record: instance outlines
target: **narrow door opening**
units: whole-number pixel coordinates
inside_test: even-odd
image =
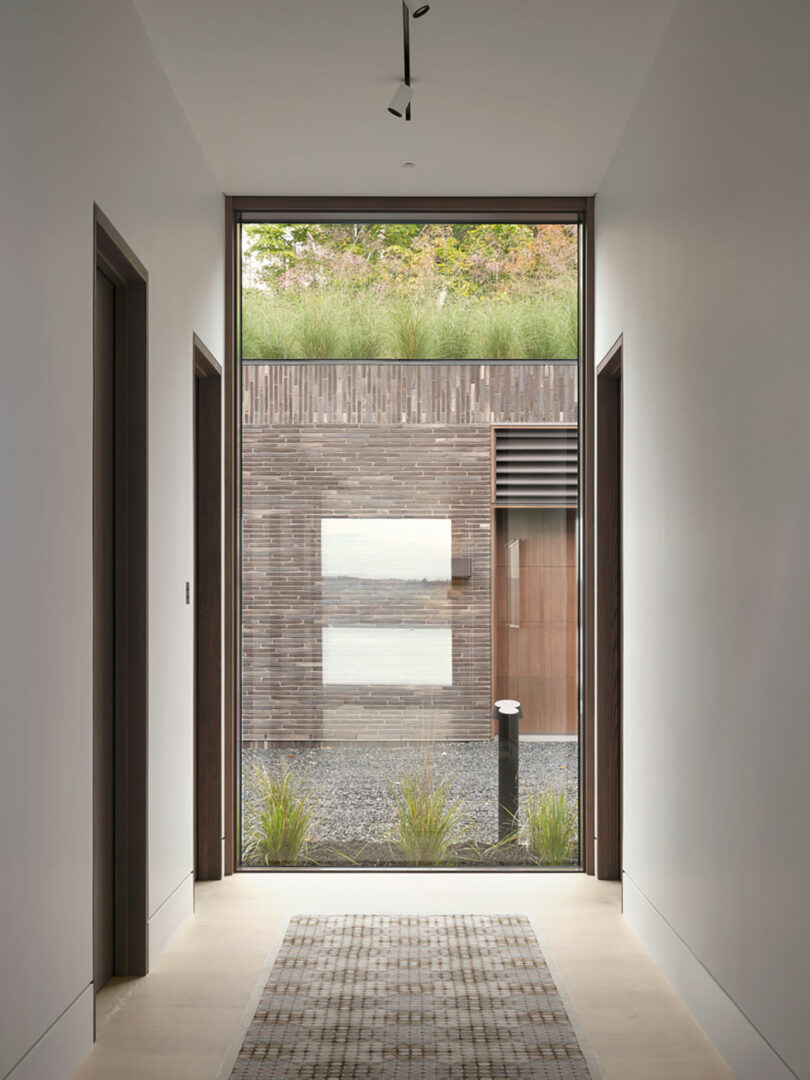
[[[220,367],[209,351],[195,335],[194,342],[194,433],[195,571],[193,584],[195,641],[194,696],[195,720],[195,874],[198,880],[220,879],[223,867],[222,791],[222,686],[221,531],[221,450],[222,380]]]
[[[596,805],[596,871],[599,879],[620,880],[622,867],[621,802],[622,707],[622,344],[620,339],[597,369],[597,418],[596,491],[597,585],[596,627],[597,633],[596,754],[597,792]]]
[[[102,213],[95,208],[95,242],[93,473],[94,649],[93,780],[94,857],[93,862],[93,979],[96,992],[114,975],[138,975],[147,973],[147,928],[146,857],[147,831],[147,514],[146,271]]]
[[[115,341],[115,283],[98,267],[96,271],[94,365],[95,370],[94,495],[94,661],[96,672],[94,707],[94,980],[97,991],[114,973],[114,813],[115,605],[114,516],[115,475],[114,459]]]

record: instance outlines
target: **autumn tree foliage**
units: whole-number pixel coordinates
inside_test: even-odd
[[[388,224],[260,224],[245,226],[245,253],[258,267],[256,284],[269,290],[292,291],[308,287],[370,289],[378,293],[391,290],[419,296],[478,297],[525,295],[542,287],[577,288],[577,226],[546,224]]]

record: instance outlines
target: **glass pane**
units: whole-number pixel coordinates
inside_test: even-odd
[[[390,223],[380,224],[256,224],[243,226],[242,354],[244,359],[469,359],[575,359],[578,355],[578,238],[576,225],[544,224],[444,224]]]

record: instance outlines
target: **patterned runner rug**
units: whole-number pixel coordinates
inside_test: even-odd
[[[575,1029],[528,918],[520,915],[392,916],[352,915],[348,916],[300,916],[292,919],[230,1076],[232,1080],[596,1080],[600,1073]]]

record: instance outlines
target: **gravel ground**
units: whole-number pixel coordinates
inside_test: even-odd
[[[323,747],[293,746],[288,748],[244,751],[245,798],[250,799],[250,776],[252,763],[262,763],[270,769],[284,763],[303,774],[317,796],[316,822],[311,839],[319,846],[344,845],[354,851],[371,841],[367,862],[380,863],[378,845],[388,831],[395,812],[395,803],[389,784],[421,762],[425,750],[419,746],[353,743],[337,743]],[[497,741],[434,744],[431,750],[438,780],[449,780],[454,796],[463,797],[475,842],[482,847],[497,842]],[[578,742],[564,741],[520,741],[519,791],[546,789],[568,790],[575,799],[578,785]]]

